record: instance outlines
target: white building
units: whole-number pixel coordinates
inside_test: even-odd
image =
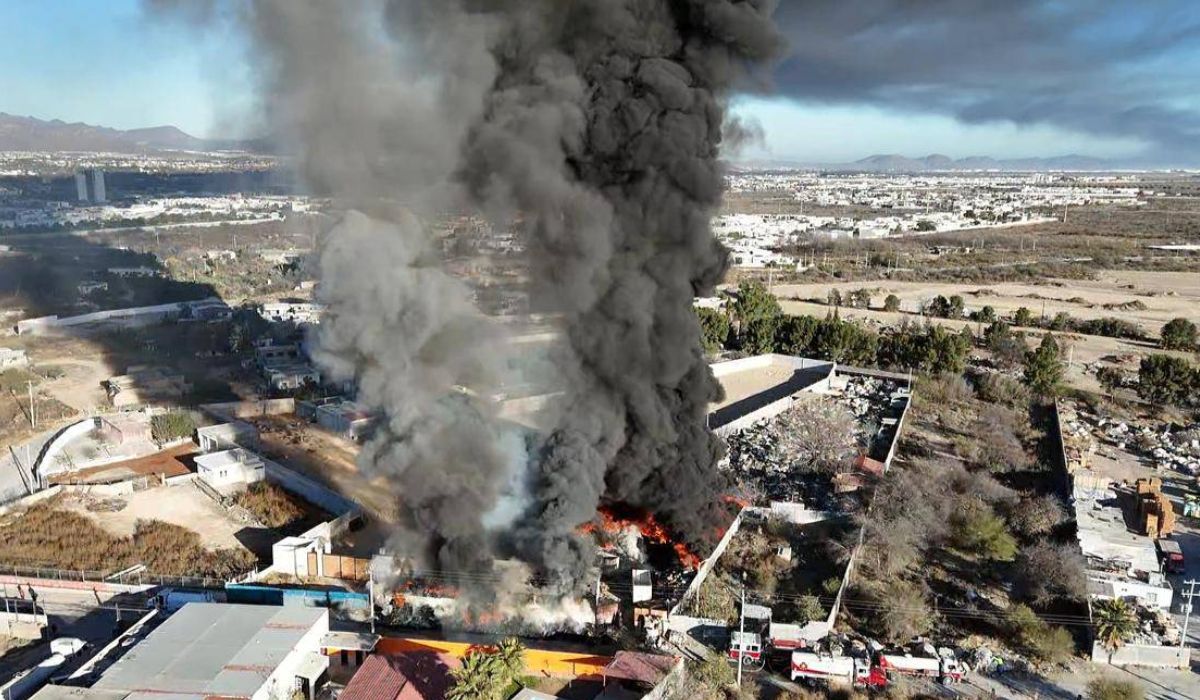
[[[223,495],[228,495],[242,490],[249,484],[261,481],[265,478],[265,463],[260,456],[243,448],[237,447],[232,449],[200,455],[195,458],[199,478]]]
[[[264,319],[273,322],[290,322],[298,324],[319,324],[322,308],[320,304],[305,302],[272,302],[263,304],[261,314]]]

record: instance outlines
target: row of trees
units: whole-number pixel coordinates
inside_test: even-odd
[[[823,319],[805,315],[785,315],[776,299],[759,282],[742,283],[728,312],[705,308],[697,309],[706,348],[711,352],[732,348],[750,354],[776,352],[850,364],[929,372],[962,372],[974,340],[968,328],[956,333],[935,324],[903,324],[899,329],[878,333],[852,321],[841,319],[836,312]]]
[[[1136,323],[1113,317],[1093,319],[1075,319],[1065,311],[1048,318],[1037,317],[1028,307],[1019,307],[1008,319],[1017,327],[1033,327],[1062,332],[1073,332],[1091,335],[1138,340],[1149,340],[1147,332]],[[966,315],[964,298],[959,295],[938,295],[923,306],[922,312],[931,317],[951,319],[968,318],[979,323],[990,324],[1002,320],[994,307],[987,305]],[[1164,350],[1196,350],[1200,334],[1195,323],[1185,318],[1176,318],[1164,325],[1160,335],[1160,345]],[[872,301],[870,291],[864,288],[843,292],[835,288],[828,293],[827,301],[830,305],[869,309]],[[890,294],[884,299],[883,310],[891,312],[899,312],[901,303],[897,295]]]

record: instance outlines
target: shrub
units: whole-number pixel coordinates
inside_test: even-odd
[[[925,592],[921,586],[901,579],[893,579],[873,586],[863,593],[871,609],[866,614],[878,634],[888,642],[899,643],[928,632],[933,626],[933,615],[927,601]]]
[[[1144,691],[1140,685],[1132,681],[1107,677],[1095,678],[1088,683],[1086,691],[1089,700],[1144,700]]]
[[[1137,393],[1144,399],[1158,405],[1182,405],[1192,392],[1197,382],[1197,373],[1186,360],[1177,357],[1159,354],[1142,358],[1139,369]]]
[[[196,431],[195,422],[190,413],[179,411],[173,411],[166,413],[154,415],[151,420],[151,432],[153,440],[157,443],[161,444],[182,438],[190,438]]]
[[[1014,592],[1021,598],[1035,605],[1042,606],[1056,599],[1078,599],[1086,595],[1086,583],[1083,558],[1078,549],[1070,545],[1039,542],[1023,550],[1017,560],[1013,580]]]
[[[1011,561],[1015,556],[1018,548],[1015,538],[1009,533],[1003,519],[996,515],[990,506],[977,500],[973,500],[975,496],[967,495],[964,502],[952,514],[950,519],[952,544],[960,549],[995,561]]]
[[[1065,511],[1057,498],[1049,495],[1037,495],[1024,498],[1013,506],[1008,513],[1008,519],[1015,532],[1025,538],[1030,539],[1047,534],[1066,519]]]
[[[898,296],[894,294],[888,294],[884,301],[884,310],[890,312],[897,312],[900,310],[901,302]]]
[[[1176,318],[1165,324],[1161,331],[1161,345],[1164,349],[1173,350],[1190,350],[1196,347],[1198,333],[1196,324],[1185,318]]]
[[[1061,627],[1052,627],[1041,619],[1026,605],[1018,604],[1009,608],[1005,614],[1005,626],[1007,632],[1018,647],[1023,649],[1031,656],[1038,661],[1051,664],[1065,662],[1074,652],[1074,644],[1069,633]]]
[[[999,374],[988,373],[980,376],[975,385],[976,393],[979,399],[986,402],[1016,408],[1026,408],[1031,398],[1031,394],[1028,388],[1019,382],[1009,377]]]

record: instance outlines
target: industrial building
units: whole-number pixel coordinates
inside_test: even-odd
[[[125,693],[122,700],[155,700],[168,696],[176,700],[204,700],[217,697],[227,700],[263,700],[300,695],[311,700],[327,679],[329,660],[322,652],[322,639],[329,630],[328,610],[301,606],[262,606],[195,602],[185,605],[113,664],[93,686],[86,699],[115,700],[117,692]]]
[[[352,440],[360,441],[366,438],[377,422],[377,417],[356,403],[348,400],[337,400],[316,406],[314,418],[317,424],[329,431],[346,437]]]

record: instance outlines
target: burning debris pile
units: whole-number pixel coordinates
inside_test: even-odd
[[[498,556],[526,561],[560,592],[587,587],[594,558],[590,541],[576,531],[604,502],[625,503],[653,513],[688,543],[706,540],[722,488],[719,441],[705,426],[707,407],[721,392],[705,360],[691,299],[709,293],[725,272],[728,257],[709,227],[723,190],[722,147],[747,131],[726,121],[726,102],[736,85],[761,79],[783,45],[771,19],[777,0],[355,0],[315,3],[280,0],[228,0],[179,5],[244,32],[254,53],[263,106],[278,138],[294,150],[305,184],[334,203],[334,223],[321,248],[319,363],[332,379],[357,382],[358,401],[384,418],[362,452],[359,467],[393,490],[402,518],[390,544],[432,569],[486,572]],[[474,305],[468,285],[446,273],[429,223],[447,213],[484,216],[498,230],[517,225],[529,274],[531,307],[558,318],[565,344],[546,371],[559,398],[555,424],[532,445],[504,425],[489,400],[505,382],[504,334]]]

